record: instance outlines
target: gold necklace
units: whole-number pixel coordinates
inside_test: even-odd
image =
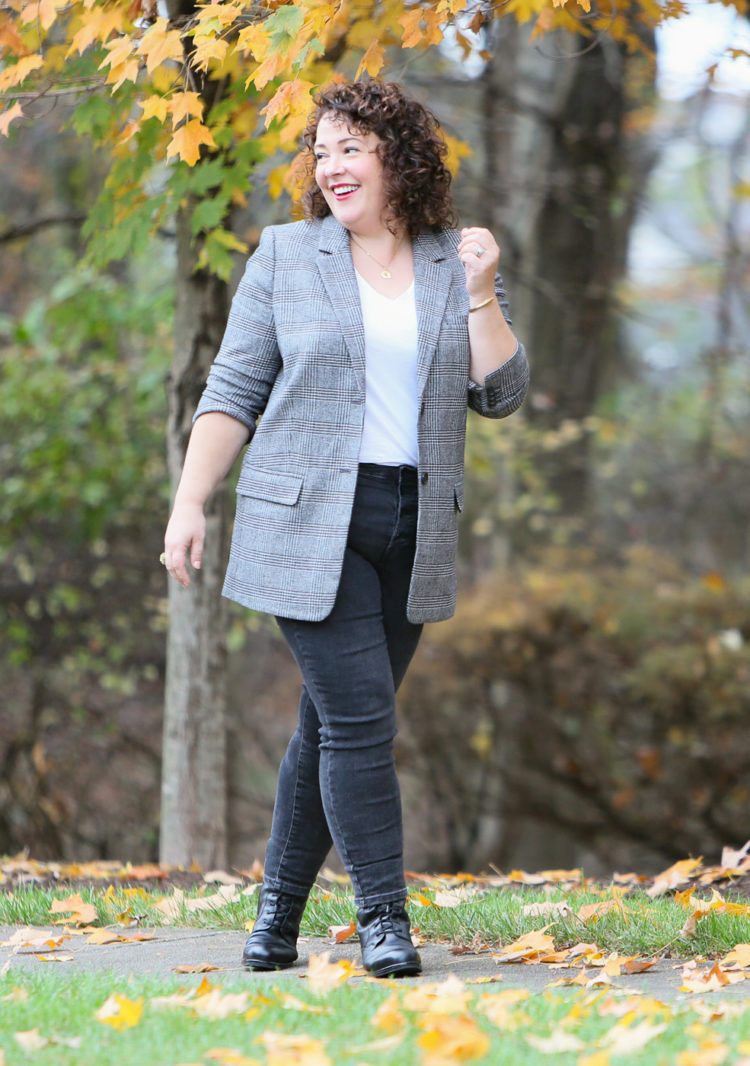
[[[358,241],[354,234],[350,232],[350,237],[359,248],[381,268],[381,272],[380,276],[384,279],[390,279],[392,275],[389,268],[395,259],[398,252],[403,241],[403,237],[399,239],[393,255],[387,264],[383,264]]]

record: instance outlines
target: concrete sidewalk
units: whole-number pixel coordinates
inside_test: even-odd
[[[337,945],[326,939],[300,937],[298,962],[288,970],[265,973],[247,972],[241,966],[240,959],[246,935],[245,931],[209,930],[163,927],[139,931],[139,935],[153,934],[152,939],[123,941],[100,945],[87,943],[87,935],[74,935],[51,951],[43,945],[0,947],[0,971],[12,979],[13,973],[56,972],[72,976],[80,973],[108,971],[123,976],[133,974],[163,977],[176,976],[176,967],[209,964],[218,970],[209,972],[211,979],[220,981],[223,975],[246,978],[248,982],[296,983],[305,977],[309,956],[329,952],[332,960],[347,959],[357,965],[361,964],[358,941],[354,939]],[[537,993],[560,979],[576,977],[582,967],[555,967],[545,964],[499,964],[489,952],[453,954],[448,944],[424,944],[419,947],[423,965],[422,977],[406,979],[410,983],[441,981],[452,974],[463,980],[493,977],[505,988],[524,988]],[[666,1001],[694,996],[680,991],[684,961],[660,960],[646,973],[611,978],[612,988],[644,994]],[[706,994],[713,997],[750,997],[750,978]],[[58,928],[33,929],[33,937],[59,938],[62,931]],[[0,926],[0,943],[6,942],[19,932],[19,927]],[[601,977],[601,968],[587,967],[584,972],[589,979]],[[702,962],[699,967],[702,971],[710,970],[711,962]],[[184,980],[195,981],[195,975],[190,973]],[[124,930],[122,936],[135,934]]]

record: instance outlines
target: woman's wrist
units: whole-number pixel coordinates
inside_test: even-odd
[[[471,299],[470,297],[469,313],[479,310],[490,305],[496,301],[495,293],[481,300]]]

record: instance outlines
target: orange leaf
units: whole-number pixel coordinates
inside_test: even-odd
[[[336,943],[341,943],[349,938],[357,932],[357,928],[355,920],[352,919],[348,925],[336,926],[329,927],[329,935],[333,937]]]
[[[92,904],[84,902],[79,894],[74,894],[63,900],[54,900],[51,905],[50,914],[64,914],[68,917],[56,919],[54,924],[64,924],[72,921],[77,925],[87,925],[98,920],[97,908]]]
[[[197,118],[182,125],[175,131],[166,151],[167,159],[176,155],[190,166],[195,165],[200,157],[202,144],[215,149],[216,144],[208,128]]]
[[[702,859],[693,859],[681,860],[657,876],[652,886],[647,891],[647,895],[651,898],[655,898],[677,888],[696,875],[702,863]]]
[[[355,77],[359,78],[364,70],[372,77],[376,77],[379,73],[384,65],[385,57],[384,49],[380,42],[376,40],[369,46],[360,63]]]

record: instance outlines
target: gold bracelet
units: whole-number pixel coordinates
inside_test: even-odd
[[[474,306],[469,306],[469,313],[476,311],[486,306],[487,306],[495,300],[495,296],[493,296],[488,298],[484,301]]]

